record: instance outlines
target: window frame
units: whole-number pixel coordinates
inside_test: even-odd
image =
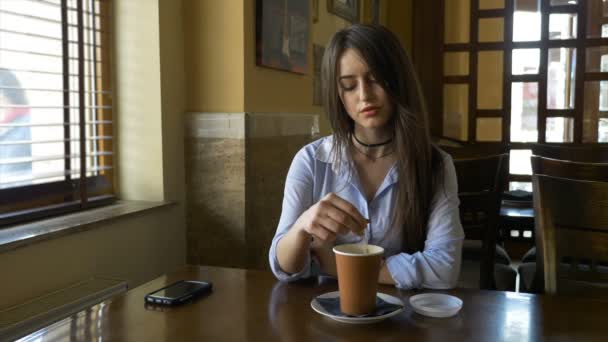
[[[114,100],[112,65],[113,30],[112,13],[112,0],[74,0],[77,19],[78,79],[78,89],[73,91],[70,85],[70,59],[74,57],[69,52],[70,46],[74,41],[70,40],[69,29],[72,23],[68,19],[69,12],[74,10],[67,0],[61,0],[61,6],[63,86],[63,91],[64,153],[64,171],[76,170],[76,165],[72,165],[70,129],[73,125],[72,116],[75,106],[70,107],[70,94],[78,93],[78,121],[79,137],[87,137],[79,140],[79,178],[74,178],[70,172],[66,173],[64,180],[9,188],[0,189],[0,228],[37,219],[84,210],[114,203],[116,199],[114,187],[116,162],[113,143],[115,112],[111,104]],[[85,176],[92,171],[86,164],[89,151],[86,146],[88,139],[103,146],[89,149],[96,151],[112,151],[106,154],[102,153],[95,156],[95,163],[102,166],[97,175]],[[93,34],[93,42],[84,39],[85,15],[99,16],[100,28],[96,27],[95,20],[91,20],[89,24],[94,32],[98,30],[101,41],[97,42],[97,34]],[[85,62],[86,56],[84,50],[87,45],[93,49],[88,58],[93,58],[94,69],[88,77],[85,71]],[[98,139],[86,131],[87,126],[109,139]],[[86,109],[90,110],[96,121],[86,123]],[[98,64],[98,49],[104,59]],[[84,86],[86,81],[96,83],[91,87]],[[87,106],[86,96],[90,96],[92,105]],[[88,12],[84,7],[84,2],[89,2]],[[95,11],[95,4],[99,4],[99,12]],[[104,165],[111,165],[110,169],[104,169]],[[109,107],[109,114],[104,113]]]
[[[422,80],[431,83],[426,87],[439,95],[431,111],[432,121],[436,122],[433,133],[443,139],[467,144],[506,145],[511,149],[531,149],[535,144],[591,146],[607,146],[604,142],[583,142],[583,133],[585,82],[592,81],[608,81],[608,72],[589,72],[585,70],[587,48],[592,47],[608,46],[608,38],[587,38],[587,17],[588,1],[580,1],[576,4],[550,6],[550,0],[540,0],[541,26],[541,36],[539,41],[513,41],[513,27],[515,0],[504,0],[504,8],[496,9],[479,9],[479,0],[470,0],[469,27],[469,41],[465,43],[444,43],[445,10],[446,2],[452,0],[440,0],[435,2],[434,13],[440,13],[439,25],[433,30],[422,22],[414,23],[414,33],[425,34],[428,30],[433,38],[430,45],[433,52],[427,48],[415,61],[420,71],[423,71]],[[547,109],[547,83],[548,53],[550,48],[576,48],[575,96],[573,109]],[[538,83],[537,142],[511,142],[511,87],[513,82],[534,82]],[[502,109],[477,109],[477,71],[478,53],[483,51],[501,51],[503,55],[503,88]],[[468,99],[467,138],[462,140],[444,136],[443,128],[443,88],[445,84],[467,84],[469,90]],[[555,13],[571,13],[577,15],[576,39],[549,40],[549,17]],[[574,118],[573,142],[553,143],[546,143],[546,118],[559,117]],[[540,49],[540,57],[538,74],[530,74],[516,75],[512,74],[512,54],[514,49]],[[503,42],[478,42],[479,18],[502,18],[504,22]],[[500,142],[476,141],[477,118],[502,118],[502,136]],[[468,75],[458,76],[444,76],[443,55],[447,52],[465,52],[469,54]],[[510,174],[509,180],[516,182],[531,182],[531,175]],[[437,71],[430,78],[423,59],[434,61]],[[428,12],[430,4],[413,8],[419,13]],[[606,116],[603,112],[598,111],[598,119]],[[429,58],[433,54],[438,57]]]

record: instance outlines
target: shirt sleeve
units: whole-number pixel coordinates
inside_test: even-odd
[[[309,250],[304,268],[298,273],[290,274],[283,271],[280,266],[277,257],[277,245],[281,238],[286,235],[289,230],[303,212],[309,208],[312,204],[313,197],[314,175],[313,171],[314,163],[314,157],[310,151],[305,147],[297,153],[293,160],[287,175],[285,185],[281,216],[275,235],[271,243],[269,254],[269,261],[271,269],[275,276],[281,281],[293,281],[311,276],[311,256]]]
[[[428,223],[427,235],[423,251],[412,254],[402,253],[389,257],[386,262],[389,272],[399,288],[405,289],[416,288],[446,289],[456,287],[460,273],[462,246],[464,238],[464,232],[460,220],[458,190],[456,173],[452,158],[445,153],[443,161],[444,165],[444,185],[437,190],[433,200],[431,212]]]

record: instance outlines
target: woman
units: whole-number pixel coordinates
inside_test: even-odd
[[[427,124],[427,115],[419,85],[411,61],[395,36],[388,30],[379,26],[355,25],[335,33],[325,52],[322,68],[324,103],[334,134],[307,145],[296,154],[287,176],[281,219],[270,249],[270,265],[277,278],[286,282],[321,273],[335,275],[335,262],[332,247],[337,244],[358,242],[363,238],[386,249],[378,281],[383,284],[394,284],[400,288],[450,288],[456,285],[460,269],[462,243],[464,235],[459,219],[456,174],[451,158],[432,145]]]

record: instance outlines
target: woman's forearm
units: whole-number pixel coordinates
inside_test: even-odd
[[[378,283],[388,285],[392,285],[396,284],[392,277],[384,260],[383,259],[381,266],[381,268],[379,274]]]
[[[277,259],[282,270],[287,273],[294,274],[300,272],[304,268],[311,242],[311,236],[303,229],[299,229],[294,225],[283,238],[280,239],[276,246]]]

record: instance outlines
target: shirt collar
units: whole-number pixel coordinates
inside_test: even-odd
[[[325,163],[332,164],[332,170],[338,175],[338,165],[334,164],[335,158],[335,151],[332,151],[333,143],[333,135],[331,136],[325,137],[321,143],[318,147],[315,152],[315,159]],[[398,174],[396,165],[393,165],[389,171],[384,183],[379,188],[383,188],[388,186],[397,182],[398,178]],[[347,154],[344,145],[340,153],[341,155],[339,159],[341,164],[340,163],[340,167],[344,167],[350,171],[349,165],[351,160],[349,155]]]
[[[332,163],[334,159],[332,152],[333,136],[328,136],[324,138],[323,139],[320,144],[317,148],[315,152],[315,159],[316,159],[322,162],[328,163]]]

